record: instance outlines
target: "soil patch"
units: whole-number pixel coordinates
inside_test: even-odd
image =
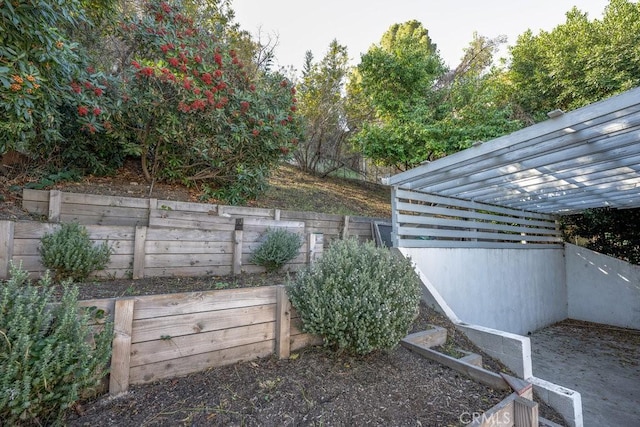
[[[104,396],[80,403],[65,421],[71,426],[145,426],[176,425],[237,426],[392,425],[455,426],[464,425],[473,415],[486,411],[509,394],[480,384],[450,369],[398,346],[395,350],[373,353],[362,358],[337,353],[321,347],[310,347],[293,354],[289,359],[264,358],[211,369],[201,373],[139,386],[132,386],[128,394],[115,398]],[[285,274],[274,273],[218,277],[155,278],[90,282],[79,285],[81,299],[114,297],[283,284],[291,277]],[[425,330],[432,324],[447,328],[450,345],[483,355],[484,367],[495,372],[510,372],[504,366],[483,353],[461,333],[445,317],[423,303],[410,332]],[[541,404],[539,413],[546,418],[561,422],[561,418],[549,407]]]

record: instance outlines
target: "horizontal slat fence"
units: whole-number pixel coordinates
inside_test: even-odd
[[[394,188],[392,196],[393,212],[393,228],[394,246],[410,248],[553,248],[562,247],[562,237],[555,216],[530,212],[470,201],[440,196],[422,192]]]
[[[189,228],[204,228],[199,226],[209,222],[207,218],[236,218],[273,220],[304,222],[307,233],[323,233],[325,248],[335,239],[347,237],[355,237],[362,241],[372,240],[371,221],[388,221],[388,218],[377,218],[354,216],[347,216],[308,212],[289,211],[277,209],[242,207],[199,203],[111,196],[71,193],[54,190],[38,190],[24,189],[22,206],[29,212],[45,216],[52,222],[76,222],[86,225],[114,225],[147,226],[164,217],[166,225],[172,220],[177,228],[181,226],[177,223],[192,224]],[[171,215],[180,212],[179,216]]]
[[[291,352],[310,345],[323,343],[320,337],[301,332],[299,317],[291,307],[283,285],[253,288],[142,296],[130,298],[90,300],[78,302],[82,307],[94,307],[104,311],[105,318],[115,322],[109,385],[109,394],[116,395],[126,391],[131,384],[142,384],[166,378],[182,376],[214,367],[276,354],[280,358],[288,358]]]
[[[218,230],[211,224],[208,229],[180,228],[155,226],[128,226],[86,225],[89,237],[96,244],[105,242],[113,249],[110,261],[104,270],[95,273],[95,277],[120,278],[135,278],[166,276],[189,276],[222,275],[263,272],[265,268],[251,263],[251,255],[259,245],[264,232],[269,228],[280,227],[280,221],[259,219],[216,218]],[[29,221],[0,221],[0,235],[2,239],[0,246],[0,279],[8,278],[10,262],[22,263],[22,268],[34,276],[39,276],[47,269],[42,265],[39,249],[42,237],[58,228],[58,224]],[[283,267],[284,271],[297,271],[320,257],[323,251],[323,236],[319,234],[305,233],[303,222],[283,221],[281,226],[300,235],[304,241],[298,256]]]

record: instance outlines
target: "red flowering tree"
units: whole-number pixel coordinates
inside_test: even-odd
[[[238,202],[255,197],[264,189],[269,172],[297,143],[294,121],[295,103],[295,89],[289,81],[276,73],[264,73],[249,75],[235,50],[222,40],[194,24],[179,2],[151,1],[145,4],[145,16],[121,24],[121,36],[134,52],[124,72],[122,123],[127,133],[134,135],[141,159],[142,168],[148,180],[177,181],[191,185],[200,185],[211,196],[231,202]]]

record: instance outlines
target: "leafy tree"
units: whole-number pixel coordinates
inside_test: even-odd
[[[640,264],[640,222],[640,209],[629,209],[619,210],[607,208],[599,208],[597,209],[590,209],[581,214],[565,216],[561,218],[561,223],[565,240],[578,244],[583,244],[590,249],[611,256],[616,257],[637,265]]]
[[[434,143],[429,132],[425,130],[425,125],[438,118],[437,108],[433,108],[435,98],[431,89],[438,78],[445,70],[441,59],[426,30],[420,23],[414,20],[401,24],[395,24],[383,35],[381,43],[370,48],[368,52],[361,57],[361,61],[351,78],[352,84],[349,85],[349,96],[354,98],[353,106],[368,104],[369,108],[363,108],[374,112],[375,118],[355,125],[360,129],[353,140],[365,155],[383,164],[404,169],[414,166],[421,161],[441,153],[441,147]]]
[[[187,15],[179,2],[153,2],[148,3],[143,16],[121,24],[122,37],[132,49],[132,59],[124,69],[123,119],[120,123],[125,133],[133,136],[139,151],[143,171],[148,180],[176,181],[192,185],[202,185],[208,195],[234,203],[256,197],[265,187],[269,171],[295,144],[297,132],[293,123],[296,109],[295,89],[287,79],[277,73],[262,72],[259,77],[249,75],[237,51],[224,40],[200,27]]]
[[[519,37],[515,46],[510,49],[512,58],[509,72],[509,76],[515,87],[514,100],[525,112],[537,121],[546,118],[545,114],[554,109],[572,110],[631,88],[640,85],[640,3],[623,0],[611,0],[601,20],[589,20],[587,15],[575,7],[566,14],[566,21],[549,32],[542,31],[536,36],[529,30]]]
[[[333,40],[324,58],[318,63],[314,64],[311,52],[307,52],[298,96],[300,100],[300,114],[304,118],[305,128],[305,136],[294,153],[298,166],[307,171],[327,174],[342,167],[348,160],[347,155],[346,139],[348,132],[345,121],[345,108],[344,85],[348,70],[348,59],[347,48],[339,44],[337,40]]]
[[[0,153],[13,149],[26,152],[38,142],[59,140],[62,120],[58,108],[65,100],[70,100],[74,95],[68,91],[70,81],[83,78],[83,59],[77,51],[77,44],[67,36],[65,30],[90,23],[80,1],[51,2],[44,0],[29,0],[17,2],[2,0],[0,6],[0,128],[3,137],[0,141]]]

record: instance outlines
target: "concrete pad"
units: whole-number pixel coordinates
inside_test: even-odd
[[[530,336],[532,351],[533,373],[536,377],[565,386],[580,393],[582,402],[583,422],[585,427],[617,427],[636,426],[640,417],[640,331],[621,329],[604,325],[568,320],[537,331]]]

